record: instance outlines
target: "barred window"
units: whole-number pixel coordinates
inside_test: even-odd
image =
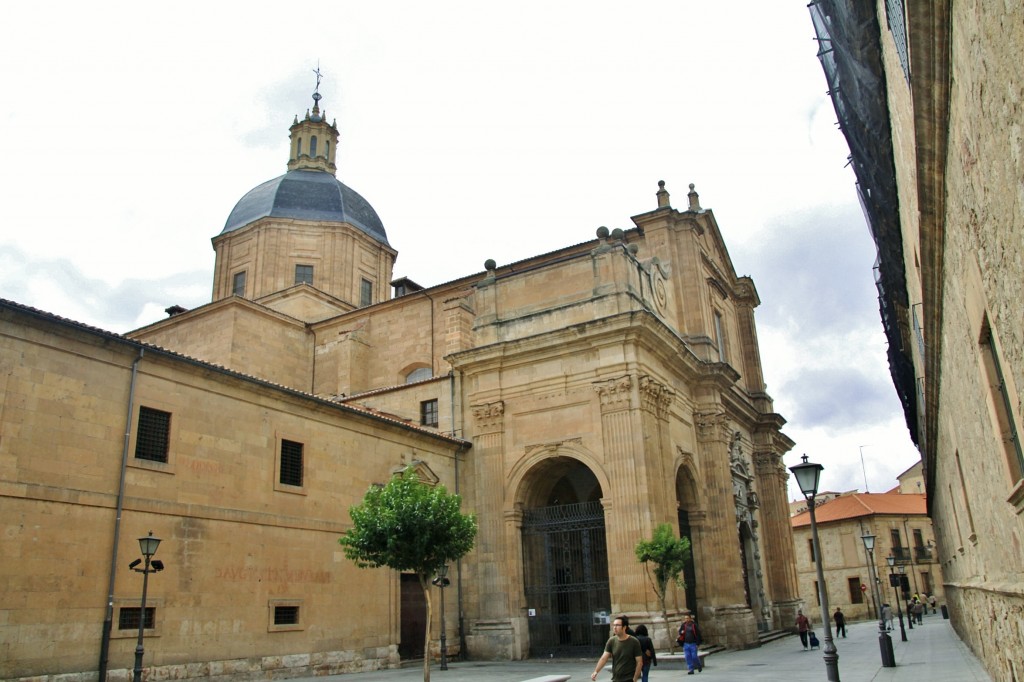
[[[168,459],[169,445],[170,413],[140,405],[136,442],[135,458],[158,462],[167,463]]]
[[[287,605],[285,606],[274,606],[274,625],[295,625],[299,624],[299,606],[295,605]]]
[[[279,482],[284,485],[299,486],[303,486],[303,444],[296,442],[282,439],[281,444],[281,450]]]
[[[438,400],[434,399],[420,402],[420,421],[421,425],[436,427],[438,426]]]
[[[140,622],[140,617],[141,607],[120,607],[118,617],[118,630],[138,630]],[[145,624],[144,629],[153,629],[155,621],[155,607],[146,607],[145,612]]]
[[[305,283],[312,285],[313,283],[313,265],[295,265],[295,284]]]

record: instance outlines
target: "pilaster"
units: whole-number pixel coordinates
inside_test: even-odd
[[[754,452],[753,459],[761,504],[760,524],[763,541],[761,550],[765,553],[767,572],[767,583],[770,601],[776,605],[790,605],[794,608],[799,599],[795,552],[790,523],[787,489],[788,472],[783,464],[781,455],[771,451]],[[788,626],[791,621],[782,619],[777,625]],[[786,618],[789,614],[777,613],[778,618]]]

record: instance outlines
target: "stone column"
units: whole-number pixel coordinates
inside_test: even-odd
[[[775,621],[774,626],[782,628],[789,627],[795,620],[800,601],[796,568],[795,551],[789,519],[789,509],[787,489],[788,473],[779,453],[768,451],[755,452],[753,457],[758,490],[761,504],[760,527],[767,574],[767,587]]]
[[[707,585],[706,600],[701,603],[703,621],[701,625],[707,633],[708,640],[734,648],[744,648],[757,644],[756,622],[746,602],[743,579],[742,558],[737,530],[729,452],[732,436],[729,420],[721,409],[712,408],[694,413],[697,431],[698,453],[704,483],[707,518],[702,530],[703,560],[707,567],[704,574],[711,582]]]
[[[467,602],[476,605],[469,627],[466,646],[475,658],[513,658],[510,647],[515,647],[511,617],[508,576],[518,572],[509,572],[511,561],[505,545],[508,540],[502,511],[504,500],[503,486],[504,478],[503,464],[504,402],[498,401],[470,406],[474,420],[472,480],[467,483],[473,489],[478,523],[478,531],[474,552],[475,575],[466,581]]]
[[[614,612],[631,612],[646,611],[645,592],[647,588],[642,565],[635,560],[634,548],[641,534],[641,519],[650,518],[646,500],[642,497],[641,476],[638,470],[643,460],[642,434],[639,423],[634,422],[635,409],[638,401],[637,382],[631,374],[594,384],[600,400],[603,453],[612,490],[603,491],[606,525],[607,548],[609,560],[611,605]]]

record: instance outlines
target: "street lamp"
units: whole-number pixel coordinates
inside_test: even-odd
[[[156,552],[162,539],[153,536],[152,530],[148,535],[139,539],[140,550],[144,557],[145,562],[143,568],[137,568],[143,560],[137,559],[129,564],[129,569],[143,574],[143,586],[140,611],[138,636],[133,674],[133,682],[142,682],[142,664],[144,651],[143,642],[146,619],[146,608],[148,581],[148,575],[164,569],[163,561],[151,559]]]
[[[890,569],[890,583],[893,587],[898,609],[898,616],[901,634],[901,641],[908,642],[902,614],[902,609],[900,603],[901,599],[896,586],[900,584],[900,578],[894,573],[895,558],[891,553],[885,558]]]
[[[448,670],[447,659],[446,636],[445,607],[444,588],[450,585],[450,581],[447,577],[449,566],[443,563],[437,570],[437,575],[431,582],[440,589],[440,616],[441,620],[440,653],[441,657],[440,670]]]
[[[878,587],[873,555],[876,536],[868,532],[861,536],[864,546],[869,555],[869,579],[872,584],[872,596],[878,608],[879,618],[879,645],[883,667],[895,667],[895,661],[891,638],[886,631],[884,621],[881,617],[880,598],[877,591]]]
[[[796,479],[801,491],[807,500],[811,523],[812,541],[818,581],[819,595],[825,639],[823,656],[826,667],[827,679],[831,682],[839,682],[838,655],[829,623],[829,608],[827,590],[824,579],[815,512],[815,501],[821,472],[824,467],[819,464],[808,462],[808,456],[804,453],[801,463],[790,468]]]

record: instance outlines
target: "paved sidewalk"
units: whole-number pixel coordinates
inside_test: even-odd
[[[908,641],[902,643],[898,629],[894,632],[893,645],[897,667],[882,668],[876,621],[853,623],[848,626],[848,637],[836,640],[840,680],[847,682],[992,682],[975,657],[959,639],[948,621],[937,615],[928,615],[923,625],[907,631]],[[707,657],[704,671],[693,676],[694,680],[733,680],[741,682],[764,680],[792,682],[824,682],[827,678],[821,650],[804,651],[797,636],[790,636],[751,650],[720,652]],[[504,662],[450,661],[448,670],[442,671],[435,662],[431,670],[431,682],[520,682],[543,675],[568,674],[572,682],[587,682],[601,652],[596,650],[592,659],[559,659]],[[303,678],[303,682],[376,682],[387,680],[410,682],[422,679],[422,665],[403,669],[314,678]],[[673,661],[651,668],[650,682],[680,681],[686,674],[685,665]],[[599,681],[610,682],[610,673],[607,669],[598,676]]]

